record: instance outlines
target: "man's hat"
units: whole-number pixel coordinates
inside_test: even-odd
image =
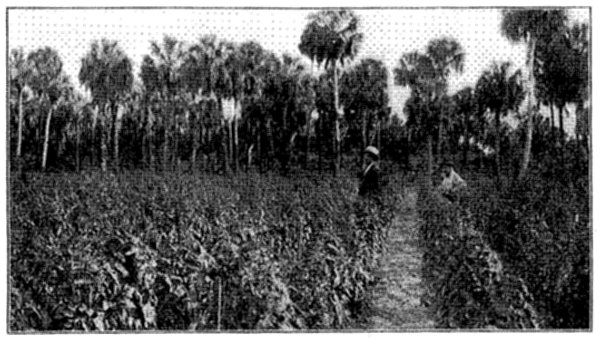
[[[364,153],[366,153],[370,154],[374,156],[378,159],[379,159],[379,151],[376,147],[372,146],[368,146],[364,151]]]

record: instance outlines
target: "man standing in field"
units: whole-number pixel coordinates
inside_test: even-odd
[[[373,146],[369,146],[364,150],[365,156],[365,162],[363,165],[363,170],[360,175],[361,182],[359,188],[359,195],[362,197],[368,197],[379,196],[381,192],[380,177],[380,170],[378,162],[379,160],[379,150]]]
[[[465,189],[467,185],[464,179],[463,179],[455,172],[454,168],[454,164],[450,161],[445,161],[440,165],[440,169],[442,177],[442,181],[438,188],[441,194],[449,200],[453,202],[456,198],[457,193]]]

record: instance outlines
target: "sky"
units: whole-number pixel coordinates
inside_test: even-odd
[[[218,38],[238,42],[253,40],[279,55],[284,53],[299,56],[298,45],[308,14],[316,10],[280,9],[223,9],[9,9],[8,14],[8,49],[23,47],[26,53],[40,47],[49,46],[57,50],[63,60],[65,70],[74,84],[79,85],[78,76],[81,59],[89,49],[93,40],[107,38],[117,41],[134,63],[134,72],[138,74],[142,56],[149,53],[150,41],[160,41],[164,35],[170,35],[187,42],[194,42],[204,34],[215,34]],[[464,9],[358,9],[354,11],[360,18],[364,40],[356,60],[369,57],[383,60],[389,71],[390,104],[393,112],[400,113],[409,94],[408,90],[393,85],[392,71],[403,53],[416,50],[423,51],[430,39],[448,37],[456,39],[465,50],[465,66],[463,74],[453,74],[450,78],[450,94],[466,86],[474,86],[480,74],[495,62],[509,61],[517,68],[525,68],[526,53],[524,44],[512,44],[501,35],[499,29],[501,18],[500,10],[496,8]],[[589,22],[589,9],[570,9],[568,13],[571,21]]]

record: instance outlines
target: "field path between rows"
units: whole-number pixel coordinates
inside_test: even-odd
[[[369,320],[369,328],[378,331],[406,331],[433,328],[434,324],[430,318],[426,307],[421,304],[421,297],[423,290],[421,283],[421,270],[422,254],[418,246],[418,238],[417,226],[418,217],[416,209],[416,192],[409,190],[405,195],[403,213],[395,217],[388,235],[388,249],[381,259],[381,263],[377,275],[383,279],[375,289],[372,314]]]

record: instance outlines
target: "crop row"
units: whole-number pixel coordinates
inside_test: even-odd
[[[353,325],[367,306],[369,290],[377,282],[372,270],[384,246],[383,235],[391,220],[391,211],[382,205],[356,200],[352,179],[284,180],[250,175],[231,178],[212,176],[175,175],[168,177],[142,172],[130,172],[126,174],[33,175],[26,184],[17,180],[11,183],[10,226],[10,327],[12,331],[35,330],[113,330],[174,329],[198,330],[343,328]]]
[[[496,191],[490,187],[478,187],[462,194],[457,202],[451,203],[432,192],[422,191],[417,204],[421,218],[420,239],[424,254],[423,278],[428,292],[427,300],[431,305],[438,327],[449,328],[589,328],[590,238],[589,213],[586,186],[570,186],[530,178],[530,180]]]

